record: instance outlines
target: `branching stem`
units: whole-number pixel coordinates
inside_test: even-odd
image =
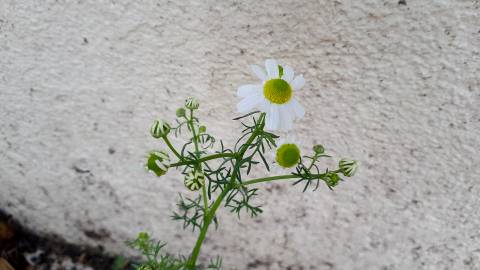
[[[186,266],[187,269],[194,270],[199,253],[207,232],[208,228],[212,221],[215,216],[215,213],[218,208],[229,191],[235,186],[236,176],[237,175],[236,171],[240,169],[240,164],[246,151],[247,151],[248,147],[259,134],[263,130],[264,126],[265,113],[262,113],[259,119],[259,124],[252,133],[250,137],[244,145],[246,147],[242,147],[239,152],[234,155],[236,158],[233,175],[232,174],[230,183],[226,186],[217,198],[209,210],[205,212],[205,217],[203,225],[201,229],[195,245],[190,258]]]
[[[204,223],[201,229],[195,245],[190,258],[186,265],[187,269],[195,270],[196,261],[200,252],[201,247],[206,235],[208,228],[212,221],[215,216],[216,211],[221,204],[226,195],[230,191],[230,187],[226,187],[217,198],[209,210],[205,215]]]
[[[279,180],[292,179],[299,178],[299,175],[290,174],[288,175],[281,175],[269,177],[258,178],[242,182],[237,186],[245,186],[255,184],[257,183],[268,182]],[[342,170],[334,170],[336,171],[331,171],[327,173],[319,174],[313,174],[309,176],[309,179],[320,179],[324,177],[329,173],[337,173],[341,171]]]
[[[183,157],[182,157],[171,143],[167,136],[165,135],[166,136],[162,136],[162,138],[170,149],[175,155],[178,159],[183,160]]]
[[[198,138],[196,132],[195,126],[193,122],[194,121],[193,114],[193,109],[190,109],[190,119],[188,119],[188,123],[190,127],[193,136],[192,140],[194,144],[195,148],[195,155],[197,159],[197,161],[200,157],[200,153],[198,145]],[[206,189],[205,184],[205,178],[203,178],[202,187],[202,193],[204,209],[204,213],[207,213],[208,209],[208,205]],[[202,170],[202,166],[201,162],[196,161],[196,169],[203,173]],[[204,219],[206,219],[206,214],[204,214]]]
[[[170,164],[170,167],[175,167],[187,165],[190,165],[198,163],[202,163],[210,160],[227,157],[235,157],[236,155],[236,153],[217,153],[219,154],[214,154],[200,158],[196,160],[192,160],[180,161],[179,162]]]

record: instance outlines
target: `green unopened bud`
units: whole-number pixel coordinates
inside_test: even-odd
[[[205,175],[201,172],[195,171],[194,172],[190,172],[185,176],[184,183],[186,187],[190,190],[195,191],[201,188],[203,184]]]
[[[287,144],[283,144],[277,148],[275,159],[276,161],[281,167],[286,168],[290,168],[295,166],[299,163],[301,156],[300,150],[297,145],[289,143],[285,143]]]
[[[154,268],[152,266],[148,265],[143,265],[139,267],[138,270],[154,270]]]
[[[141,243],[144,243],[148,241],[150,237],[148,233],[146,232],[140,232],[137,237],[137,241]]]
[[[168,155],[165,151],[153,151],[149,153],[149,156],[147,162],[147,169],[151,171],[159,177],[167,173],[170,163],[170,159]]]
[[[206,131],[206,126],[200,126],[199,129],[199,133],[205,133]]]
[[[176,116],[179,118],[184,117],[186,114],[186,112],[184,108],[180,108],[176,110]]]
[[[188,109],[195,110],[199,108],[199,104],[196,98],[192,97],[190,97],[186,99],[185,103],[185,107]]]
[[[341,159],[339,162],[339,167],[342,172],[345,176],[349,177],[353,176],[356,172],[358,168],[358,164],[357,161],[353,160],[345,159]]]
[[[339,183],[340,180],[340,177],[335,173],[329,173],[324,180],[326,180],[325,181],[329,188],[334,187]]]
[[[155,120],[153,125],[152,126],[150,131],[152,136],[155,138],[160,138],[167,135],[170,131],[170,129],[171,129],[169,124],[161,120]]]
[[[325,151],[324,147],[322,146],[324,145],[319,145],[321,144],[313,146],[313,151],[317,154],[323,154]]]

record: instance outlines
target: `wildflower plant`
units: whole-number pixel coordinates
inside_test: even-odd
[[[342,176],[349,177],[354,175],[358,166],[356,161],[348,159],[341,159],[337,169],[321,168],[321,160],[330,156],[325,153],[325,148],[321,145],[314,145],[310,153],[303,153],[295,143],[276,144],[279,137],[274,132],[278,130],[287,131],[292,129],[294,120],[303,118],[305,111],[297,100],[296,93],[305,85],[303,75],[295,76],[292,67],[279,65],[272,58],[265,62],[266,72],[258,66],[252,66],[252,71],[261,80],[261,84],[252,84],[239,87],[237,95],[243,99],[238,103],[237,108],[243,115],[232,120],[241,122],[242,128],[239,138],[233,147],[229,147],[209,133],[207,129],[196,116],[196,112],[201,106],[196,98],[188,98],[183,107],[176,111],[176,123],[171,125],[161,120],[155,120],[151,128],[152,137],[163,141],[166,149],[150,151],[145,165],[155,176],[162,177],[171,169],[178,169],[184,176],[183,182],[191,197],[179,196],[178,208],[171,216],[173,220],[181,221],[183,228],[198,232],[198,237],[189,255],[176,257],[163,252],[164,243],[153,241],[147,233],[141,233],[130,245],[141,252],[147,260],[142,264],[138,265],[137,269],[148,270],[171,269],[221,269],[222,262],[220,258],[213,259],[208,266],[197,265],[197,260],[210,225],[221,226],[215,212],[222,206],[239,217],[243,212],[254,218],[263,212],[261,206],[254,203],[253,199],[259,195],[261,184],[267,184],[274,181],[290,181],[295,186],[299,186],[302,191],[317,190],[323,182],[331,190],[341,182]],[[283,170],[289,170],[288,173],[251,179],[249,175],[254,167],[263,166],[269,173],[272,163],[265,155],[274,153],[275,161]],[[171,136],[187,136],[186,142],[180,147],[175,147],[170,141]]]

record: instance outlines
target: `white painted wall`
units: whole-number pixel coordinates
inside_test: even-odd
[[[141,230],[151,231],[158,238],[169,242],[170,251],[188,253],[196,235],[181,230],[181,225],[169,219],[178,192],[185,193],[178,172],[158,180],[145,172],[142,165],[146,151],[161,146],[149,137],[148,130],[153,118],[160,117],[173,120],[175,110],[187,95],[196,95],[201,103],[201,117],[213,133],[231,143],[235,139],[231,132],[240,126],[229,119],[235,117],[236,86],[256,80],[248,70],[248,64],[261,64],[265,58],[276,57],[303,73],[308,83],[299,95],[307,111],[305,119],[297,125],[299,137],[307,144],[322,143],[335,157],[349,156],[363,162],[358,177],[339,186],[334,193],[325,188],[315,193],[302,194],[299,188],[284,183],[262,186],[265,213],[258,218],[239,220],[224,209],[220,211],[221,226],[208,237],[202,256],[223,255],[226,268],[293,269],[480,269],[480,154],[480,2],[472,0],[408,1],[406,6],[393,1],[81,1],[27,1],[1,0],[0,7],[0,207],[18,217],[31,228],[41,232],[58,234],[71,242],[105,246],[111,252],[129,252],[122,242],[133,237]]]

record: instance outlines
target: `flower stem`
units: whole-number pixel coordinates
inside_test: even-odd
[[[170,167],[175,167],[192,164],[201,163],[211,160],[226,157],[235,157],[236,155],[236,153],[216,153],[218,154],[214,154],[200,158],[196,160],[180,161],[179,162],[170,164]]]
[[[299,175],[290,174],[288,175],[280,175],[269,177],[258,178],[247,181],[242,182],[237,186],[245,186],[254,184],[258,183],[267,182],[278,180],[282,180],[289,179],[299,178]],[[328,173],[325,173],[321,174],[313,174],[309,176],[309,179],[319,179],[326,176],[327,174]],[[328,172],[329,173],[337,173],[342,171],[340,169]]]
[[[240,150],[237,155],[237,158],[243,158],[244,153],[245,153],[250,145],[256,137],[257,136],[259,132],[263,131],[263,129],[265,125],[265,113],[261,113],[260,117],[259,118],[259,125],[255,129],[250,137],[246,142],[240,149]]]
[[[188,123],[191,129],[192,134],[193,136],[192,140],[194,144],[195,148],[195,155],[198,160],[200,157],[200,153],[198,145],[198,139],[193,121],[194,120],[193,115],[193,109],[190,109],[190,119],[188,119]],[[204,211],[206,213],[208,209],[208,205],[206,189],[205,184],[205,178],[203,178],[202,187],[202,195],[203,199]],[[196,161],[196,169],[197,169],[203,173],[202,171],[202,167],[201,162]]]
[[[273,181],[278,180],[291,179],[298,178],[298,176],[296,175],[291,174],[289,175],[281,175],[269,177],[258,178],[247,181],[242,182],[244,183],[239,184],[239,186],[245,186],[258,183],[265,182]]]
[[[236,178],[237,172],[240,168],[240,164],[246,151],[247,151],[248,147],[259,134],[259,132],[263,130],[265,123],[264,121],[265,117],[265,113],[262,113],[259,119],[259,124],[252,133],[250,137],[243,146],[238,153],[231,154],[231,157],[235,157],[236,159],[233,172],[231,178],[230,183],[226,185],[226,186],[214,202],[210,209],[209,208],[207,213],[205,210],[204,222],[201,229],[195,245],[193,250],[191,256],[186,265],[187,269],[194,270],[196,265],[196,261],[199,255],[201,247],[206,236],[208,228],[212,221],[215,216],[215,213],[218,208],[227,194],[235,185]]]
[[[183,160],[183,158],[182,157],[171,143],[169,139],[168,139],[166,135],[164,136],[162,136],[162,138],[170,149],[175,155],[178,159]]]
[[[230,191],[231,187],[226,187],[217,198],[210,209],[205,215],[204,223],[202,227],[193,250],[190,258],[186,265],[187,269],[195,270],[196,261],[200,252],[201,247],[206,235],[208,228],[212,221],[215,216],[215,213],[218,208],[226,195]]]

